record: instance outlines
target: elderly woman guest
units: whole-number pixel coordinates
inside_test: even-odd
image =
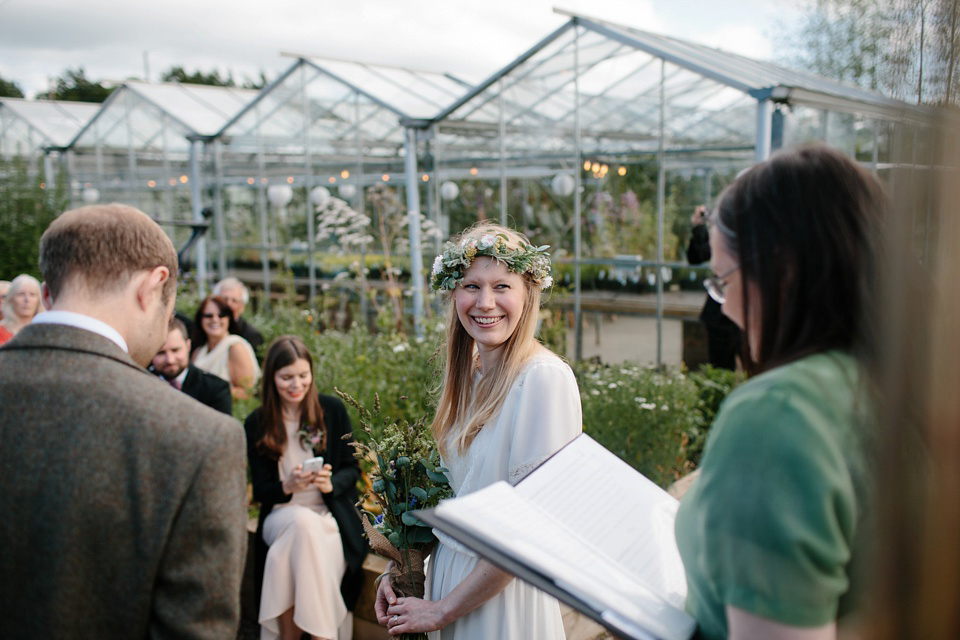
[[[3,302],[3,318],[0,322],[0,344],[7,342],[26,325],[31,323],[34,317],[43,310],[41,303],[41,287],[39,281],[27,274],[21,274],[12,281]]]
[[[195,349],[191,360],[194,365],[229,382],[231,386],[231,392],[234,398],[246,398],[260,377],[260,369],[252,346],[240,336],[234,334],[235,324],[232,313],[225,300],[217,296],[207,296],[200,304],[194,320],[193,345]]]
[[[368,548],[355,505],[357,501],[356,484],[361,472],[350,445],[350,422],[343,403],[337,398],[317,393],[313,380],[313,358],[301,340],[294,336],[282,336],[272,343],[265,359],[261,407],[250,414],[245,423],[254,499],[262,504],[256,540],[258,567],[262,567],[262,591],[259,614],[261,637],[299,640],[304,631],[314,638],[351,638],[353,617],[347,614],[358,598],[363,576],[362,564]],[[303,463],[320,452],[326,462],[319,471],[304,470]]]
[[[570,367],[536,340],[535,333],[542,289],[551,286],[549,258],[544,249],[532,246],[520,233],[484,222],[462,234],[434,264],[432,286],[447,293],[449,306],[444,384],[432,429],[454,490],[461,496],[501,480],[514,483],[582,432],[579,390]],[[396,597],[388,577],[381,582],[376,603],[377,619],[394,634],[428,631],[431,638],[466,640],[564,639],[564,631],[557,600],[487,563],[441,533],[430,561],[426,600]]]
[[[3,308],[5,299],[10,287],[11,283],[6,280],[0,280],[0,320],[4,319],[3,318]]]
[[[876,179],[849,159],[823,146],[809,146],[778,154],[741,175],[719,198],[710,231],[712,277],[704,284],[725,313],[742,329],[746,340],[744,365],[752,377],[726,399],[710,431],[698,479],[682,501],[676,521],[677,541],[688,579],[688,605],[703,638],[833,640],[841,623],[856,610],[865,586],[863,576],[871,514],[869,441],[871,428],[871,392],[866,373],[874,355],[872,319],[865,307],[876,298],[876,235],[888,204]]]

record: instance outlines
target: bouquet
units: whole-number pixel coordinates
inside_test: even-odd
[[[413,423],[403,420],[391,422],[388,418],[382,418],[382,436],[377,441],[370,427],[375,421],[381,421],[379,396],[375,395],[373,413],[347,394],[335,389],[340,397],[358,410],[360,424],[368,436],[368,443],[353,442],[357,459],[374,459],[378,467],[372,474],[373,499],[380,508],[380,514],[364,509],[363,525],[373,551],[394,561],[394,566],[389,575],[394,592],[401,597],[410,596],[423,598],[425,590],[424,557],[436,540],[431,527],[417,518],[412,511],[434,507],[443,499],[453,495],[444,469],[441,465],[439,453],[423,417]],[[401,638],[425,638],[426,634],[403,634]]]

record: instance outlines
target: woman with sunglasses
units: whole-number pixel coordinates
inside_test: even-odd
[[[193,365],[230,382],[232,396],[239,399],[247,398],[260,377],[260,369],[252,346],[240,336],[235,334],[236,324],[230,308],[225,300],[218,296],[211,295],[206,297],[199,306],[195,317],[192,342],[195,349],[192,358]]]
[[[858,606],[865,586],[863,572],[871,531],[870,459],[871,397],[867,373],[874,359],[872,315],[865,309],[876,297],[876,236],[888,203],[876,179],[848,158],[824,146],[809,146],[778,154],[746,171],[722,194],[711,218],[710,240],[713,275],[704,285],[746,337],[742,363],[751,377],[726,399],[711,429],[698,478],[681,503],[675,530],[688,581],[688,605],[703,638],[832,640]]]

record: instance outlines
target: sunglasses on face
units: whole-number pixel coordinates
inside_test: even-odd
[[[215,317],[222,318],[226,318],[230,314],[222,312],[216,313],[204,313],[200,316],[204,319],[211,319]]]

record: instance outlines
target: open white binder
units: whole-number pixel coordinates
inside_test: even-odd
[[[674,537],[674,520],[679,502],[584,433],[575,439],[514,486],[502,481],[467,496],[446,500],[433,510],[415,512],[418,517],[495,564],[547,592],[599,622],[618,636],[643,640],[687,640],[695,631],[695,622],[684,610],[686,591],[685,575]]]

